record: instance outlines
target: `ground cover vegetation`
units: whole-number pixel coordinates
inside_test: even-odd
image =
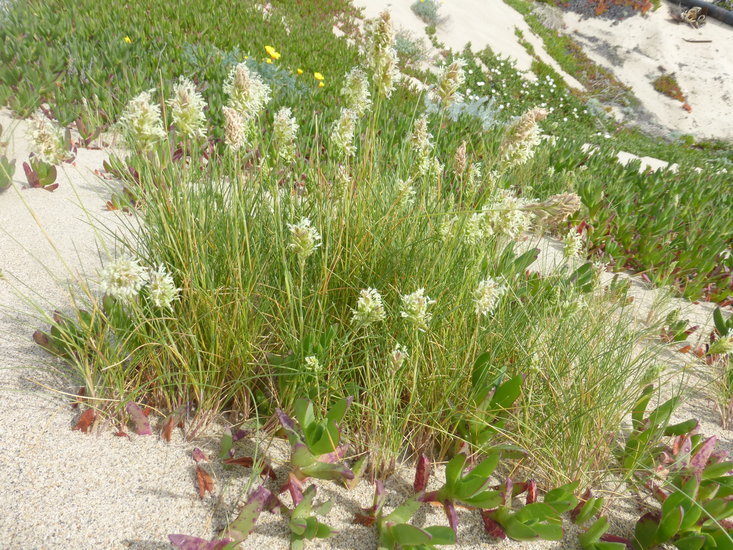
[[[714,548],[727,545],[732,492],[725,455],[690,422],[669,425],[679,397],[655,406],[653,383],[665,369],[641,344],[660,334],[682,341],[688,329],[670,318],[642,328],[630,322],[624,288],[598,284],[602,265],[631,266],[689,295],[723,300],[730,287],[730,201],[724,174],[686,164],[678,172],[639,173],[638,166],[620,167],[609,149],[584,153],[579,138],[542,139],[543,131],[562,137],[569,128],[583,129],[580,137],[616,130],[546,68],[537,83],[526,83],[510,64],[488,52],[449,54],[422,93],[411,90],[401,80],[390,17],[383,14],[363,31],[349,17],[349,4],[319,4],[318,12],[299,4],[257,5],[238,13],[238,26],[282,29],[282,35],[249,34],[253,43],[242,46],[234,31],[201,41],[209,13],[169,18],[148,35],[150,14],[134,3],[130,16],[138,19],[137,35],[93,29],[72,50],[97,64],[95,80],[107,82],[111,60],[94,61],[88,36],[103,36],[123,48],[139,43],[141,64],[95,100],[91,78],[76,88],[22,37],[45,14],[43,3],[12,4],[2,31],[7,72],[31,62],[39,69],[34,84],[6,78],[5,98],[18,113],[36,113],[28,177],[52,187],[53,167],[70,160],[74,146],[61,128],[35,109],[41,98],[61,124],[75,121],[82,141],[90,140],[106,124],[125,139],[125,151],[111,157],[104,172],[125,187],[108,205],[135,215],[97,280],[77,293],[73,311],[53,314],[35,342],[64,359],[83,381],[83,411],[76,428],[86,431],[105,418],[117,423],[121,432],[154,433],[151,420],[160,417],[162,438],[194,417],[197,424],[234,410],[247,420],[236,423],[223,437],[220,459],[272,478],[252,490],[230,524],[213,542],[172,534],[171,542],[183,548],[225,548],[245,540],[261,513],[279,509],[286,516],[293,547],[331,534],[311,479],[353,484],[367,474],[377,481],[373,506],[355,519],[378,532],[379,548],[426,548],[454,542],[458,507],[480,515],[490,537],[524,540],[563,538],[563,516],[584,525],[584,549]],[[610,481],[622,481],[661,504],[640,518],[632,541],[610,534],[595,491]],[[385,510],[382,481],[398,460],[417,456],[415,495],[395,510]],[[253,430],[282,431],[292,451],[281,472],[267,462],[267,451],[239,457],[238,441],[253,438]],[[563,238],[564,263],[540,274],[531,236],[549,230]],[[719,312],[710,344],[698,353],[728,374],[730,323]],[[416,528],[408,522],[424,502],[440,502],[451,527]],[[194,450],[201,498],[215,489],[204,455]],[[430,461],[447,460],[445,485],[427,492]],[[290,53],[288,36],[318,22],[319,35]],[[183,47],[166,46],[197,35],[196,50],[207,54],[194,64]],[[332,35],[334,19],[353,31],[351,41]],[[40,24],[34,31],[53,48],[52,32]],[[676,190],[676,209],[667,208],[662,193]],[[292,509],[278,495],[288,492]]]
[[[318,8],[296,5],[240,4],[224,17],[222,5],[190,4],[172,15],[166,2],[127,5],[128,30],[119,27],[114,6],[92,18],[82,16],[91,9],[86,3],[14,3],[4,14],[0,54],[4,70],[0,97],[19,114],[27,115],[35,111],[41,101],[48,101],[49,113],[63,125],[74,123],[89,140],[119,118],[124,101],[157,83],[161,97],[167,96],[179,74],[199,83],[212,124],[211,137],[222,138],[224,124],[222,84],[235,62],[246,61],[290,105],[299,121],[317,112],[331,118],[340,110],[339,85],[347,71],[358,64],[359,52],[355,40],[332,34],[334,24],[356,39],[361,35],[354,8],[345,2],[319,4]],[[639,224],[642,216],[609,215],[607,219],[593,220],[590,251],[604,251],[608,263],[643,271],[653,280],[670,283],[691,298],[706,297],[721,301],[731,293],[729,249],[731,240],[728,211],[732,197],[718,182],[729,178],[730,152],[712,142],[691,146],[668,144],[614,124],[605,113],[600,100],[619,102],[607,96],[609,81],[598,91],[588,79],[589,94],[571,93],[551,68],[537,60],[534,68],[539,83],[527,83],[507,60],[500,60],[488,50],[475,55],[467,51],[461,54],[467,63],[465,100],[449,116],[480,119],[483,129],[498,127],[535,104],[552,110],[544,128],[547,133],[568,138],[568,149],[592,142],[604,152],[623,148],[681,164],[683,168],[676,176],[657,176],[669,190],[668,178],[675,181],[671,196],[696,196],[688,205],[694,219],[659,214],[657,223]],[[567,71],[579,77],[595,67],[587,58],[568,62],[575,54],[566,37],[543,27],[527,3],[516,0],[518,8]],[[701,261],[679,261],[681,246],[658,246],[652,254],[640,249],[639,241],[651,248],[663,234],[685,246],[684,235],[692,225],[696,241],[712,241]],[[487,132],[475,135],[459,124],[444,129],[446,149],[465,139],[481,161]],[[609,154],[587,168],[580,155],[577,167],[591,169],[587,177],[597,189],[608,171],[616,172]],[[415,109],[415,93],[399,87],[389,108],[408,117]],[[617,196],[603,188],[600,210],[606,211],[619,203]],[[411,65],[402,69],[432,84],[436,76]],[[654,213],[658,202],[647,202],[651,197],[632,196],[625,204],[640,202]],[[242,22],[235,25],[218,25],[218,32],[207,34],[214,23],[228,18]],[[304,38],[285,51],[279,44],[292,43],[292,33]],[[619,220],[635,230],[614,234]],[[51,21],[57,11],[67,14],[58,24]],[[704,170],[701,176],[690,173],[693,166]],[[628,169],[616,178],[634,177]],[[722,193],[709,193],[710,188],[723,189]],[[517,185],[517,174],[512,174],[512,184]],[[585,195],[584,208],[591,208]]]

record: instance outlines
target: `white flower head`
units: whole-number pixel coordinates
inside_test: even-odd
[[[295,142],[299,126],[292,114],[290,107],[282,107],[276,114],[274,120],[273,135],[273,139],[278,156],[287,162],[292,162],[295,155]]]
[[[501,297],[506,291],[506,287],[492,277],[488,277],[480,282],[474,293],[474,298],[475,310],[477,315],[486,317],[492,314]]]
[[[246,146],[247,142],[247,130],[245,120],[239,112],[232,108],[224,106],[223,111],[225,122],[225,143],[232,151],[236,151]]]
[[[338,153],[344,156],[353,156],[356,151],[356,147],[354,143],[357,115],[355,111],[347,108],[342,108],[340,116],[334,124],[331,133],[331,141]]]
[[[151,299],[156,306],[160,308],[171,308],[173,301],[177,299],[180,289],[176,287],[173,278],[161,263],[157,269],[148,271],[148,291]]]
[[[411,148],[414,152],[417,158],[418,171],[420,175],[425,175],[430,171],[432,160],[431,154],[435,145],[432,142],[433,137],[428,128],[428,122],[427,115],[423,114],[414,122],[412,131],[408,138]]]
[[[578,232],[575,228],[572,228],[566,235],[563,241],[564,245],[563,254],[565,258],[572,258],[577,257],[584,246],[584,240],[582,234]]]
[[[360,291],[356,309],[352,309],[352,322],[359,325],[366,326],[376,322],[383,321],[386,317],[385,311],[381,295],[375,288],[367,288]]]
[[[206,133],[206,118],[204,111],[206,107],[206,103],[201,94],[196,91],[195,86],[190,80],[180,75],[178,82],[173,87],[173,97],[166,102],[171,108],[171,117],[178,131],[182,134],[189,138],[201,137],[205,137]]]
[[[432,89],[433,102],[437,104],[442,108],[447,108],[455,103],[459,103],[464,99],[458,91],[465,81],[465,77],[463,69],[465,62],[463,59],[458,58],[448,65],[442,68],[438,76],[438,84]]]
[[[30,139],[31,150],[42,162],[53,165],[57,165],[66,160],[71,159],[71,153],[67,149],[63,131],[60,127],[47,118],[43,112],[39,109],[33,115],[29,121],[28,131]]]
[[[315,227],[312,226],[309,218],[303,218],[296,224],[286,224],[291,234],[291,240],[289,247],[303,260],[313,254],[321,244],[321,236]]]
[[[548,111],[543,108],[534,108],[527,111],[507,126],[500,148],[501,157],[506,169],[523,164],[532,158],[536,147],[541,140],[540,129],[538,123],[547,117]]]
[[[436,302],[426,295],[424,288],[421,288],[411,294],[402,296],[402,304],[403,308],[401,312],[401,317],[405,318],[416,325],[418,329],[422,331],[426,330],[432,318],[432,313],[428,312],[428,307]]]
[[[398,181],[396,187],[398,202],[404,209],[414,205],[416,193],[416,191],[411,178]]]
[[[357,116],[361,116],[371,107],[371,102],[368,79],[366,75],[362,69],[355,67],[346,75],[344,85],[341,91],[341,94],[345,101],[347,108],[355,112]]]
[[[104,293],[124,301],[130,301],[137,295],[146,282],[145,269],[139,265],[138,261],[128,256],[123,256],[108,263],[100,273],[101,279],[100,285]]]
[[[154,144],[166,137],[166,133],[163,124],[160,105],[152,102],[152,95],[156,90],[150,90],[141,93],[128,103],[120,119],[120,123],[125,132],[126,139],[131,147],[146,151],[150,150]]]
[[[236,110],[246,120],[257,117],[270,100],[270,88],[257,73],[250,71],[245,62],[236,65],[232,68],[222,90],[229,96],[229,106]]]
[[[311,372],[315,373],[319,373],[324,369],[320,362],[316,356],[307,356],[305,360],[306,369]]]
[[[403,364],[405,360],[409,358],[409,354],[408,349],[404,346],[398,343],[393,350],[390,355],[390,364],[393,370],[396,371],[400,369]]]

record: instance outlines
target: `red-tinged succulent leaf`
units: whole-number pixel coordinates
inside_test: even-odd
[[[27,162],[23,162],[23,167],[27,180],[31,188],[36,188],[41,187],[40,180],[38,175],[31,167]]]
[[[484,526],[485,530],[489,536],[500,539],[506,539],[506,534],[502,526],[491,517],[491,511],[487,510],[481,510],[480,513]]]
[[[113,434],[116,437],[127,437],[129,440],[130,438],[130,437],[127,433],[122,430],[118,430],[117,432]]]
[[[449,500],[445,500],[443,503],[444,508],[449,524],[453,531],[457,533],[458,525],[458,519],[457,512],[455,506],[453,502]]]
[[[286,431],[293,432],[297,434],[297,426],[293,418],[287,415],[283,410],[278,408],[276,412],[277,417],[282,426]]]
[[[268,508],[274,495],[262,484],[248,498],[244,506],[237,517],[228,527],[224,536],[233,537],[235,544],[245,540],[254,527],[257,520],[262,511]]]
[[[203,499],[207,491],[208,492],[213,495],[214,485],[213,479],[209,473],[204,470],[201,466],[197,465],[196,468],[196,474],[199,494],[199,498]]]
[[[701,473],[705,468],[717,442],[717,436],[711,436],[700,446],[690,461],[690,467],[696,475]]]
[[[633,548],[633,544],[630,540],[616,535],[610,534],[604,534],[600,536],[600,540],[604,542],[619,543],[626,545],[627,548],[631,549]]]
[[[681,454],[687,454],[691,452],[691,439],[689,435],[682,435],[675,438],[673,445],[672,451],[674,456],[678,456]]]
[[[194,448],[192,452],[192,458],[198,463],[203,461],[204,462],[208,462],[208,458],[204,452],[200,449],[198,448]]]
[[[86,409],[81,415],[75,426],[71,430],[79,430],[83,433],[87,433],[94,422],[96,418],[96,411],[93,409]]]
[[[570,512],[570,516],[573,521],[575,521],[585,505],[594,495],[589,487],[578,500],[577,506]]]
[[[53,192],[55,190],[59,187],[59,184],[58,183],[54,183],[50,185],[43,186],[43,189],[49,192]]]
[[[45,333],[37,329],[33,334],[33,340],[40,346],[50,352],[52,348],[48,334]]]
[[[713,452],[710,456],[709,464],[715,464],[723,462],[728,458],[730,452],[723,450]]]
[[[148,418],[137,404],[133,402],[129,402],[126,406],[126,410],[130,416],[134,426],[134,430],[137,435],[152,435],[152,430]]]
[[[531,504],[537,501],[537,485],[535,480],[530,480],[526,483],[528,483],[527,491],[526,504]]]
[[[212,540],[210,541],[196,537],[178,534],[170,534],[168,536],[169,540],[174,547],[180,550],[223,550],[228,544],[232,542],[232,539],[224,539]]]
[[[416,470],[413,486],[415,492],[421,492],[426,489],[428,480],[430,475],[430,464],[429,460],[425,454],[420,454],[417,461]]]
[[[349,446],[348,444],[342,444],[333,451],[329,453],[322,455],[317,458],[318,461],[326,463],[334,463],[339,461],[343,459],[348,452]]]
[[[286,484],[286,487],[291,496],[294,505],[297,506],[302,501],[303,497],[303,489],[302,482],[296,477],[291,473]]]

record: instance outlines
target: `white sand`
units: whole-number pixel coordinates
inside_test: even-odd
[[[446,18],[437,28],[437,38],[448,47],[460,52],[469,41],[474,51],[478,51],[488,46],[496,53],[516,61],[517,68],[522,71],[527,71],[528,76],[533,59],[520,43],[515,33],[515,28],[519,29],[541,59],[561,75],[569,86],[581,90],[585,88],[572,76],[565,72],[545,50],[542,40],[533,33],[520,14],[500,0],[450,0],[441,4],[439,13]],[[375,17],[385,9],[389,10],[397,27],[401,27],[419,36],[425,37],[425,23],[409,8],[415,0],[355,0],[354,5],[364,8],[365,16],[369,18]]]
[[[611,70],[621,82],[631,87],[634,94],[648,111],[656,117],[656,122],[669,130],[702,137],[733,139],[733,57],[729,54],[733,40],[733,27],[708,18],[708,23],[699,29],[671,20],[668,10],[669,3],[664,2],[662,8],[645,16],[634,16],[617,24],[600,18],[584,19],[574,13],[565,13],[564,18],[568,33],[580,43],[593,61]],[[693,111],[685,111],[680,102],[667,97],[654,90],[652,81],[662,73],[662,69],[667,73],[673,73]],[[687,42],[685,40],[710,40],[709,44]]]

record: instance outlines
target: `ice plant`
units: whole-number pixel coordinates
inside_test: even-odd
[[[436,302],[426,295],[424,288],[421,288],[411,294],[402,296],[402,304],[401,317],[406,319],[416,325],[418,329],[422,331],[426,330],[432,318],[432,313],[428,312],[428,307]]]
[[[225,143],[232,151],[236,151],[246,146],[247,142],[247,132],[244,117],[237,111],[230,107],[225,106],[222,108],[225,120]]]
[[[224,93],[229,97],[228,106],[234,109],[247,121],[257,117],[270,100],[270,88],[257,73],[250,71],[246,63],[242,62],[232,68],[223,87]]]
[[[438,81],[431,93],[432,101],[442,109],[446,109],[455,103],[460,103],[463,98],[458,90],[463,85],[465,78],[463,68],[466,62],[459,58],[443,68],[438,76]]]
[[[299,127],[297,122],[293,116],[290,107],[283,107],[275,114],[273,129],[273,140],[275,149],[279,158],[287,162],[292,162],[294,158],[296,149],[295,142]]]
[[[499,300],[506,291],[506,287],[492,277],[488,277],[480,282],[474,293],[474,300],[476,315],[486,317],[492,314]]]
[[[356,113],[357,116],[361,116],[368,111],[371,105],[371,99],[367,77],[363,70],[355,66],[345,77],[345,83],[341,91],[341,94],[345,101],[346,107]]]
[[[178,82],[173,87],[173,97],[166,102],[171,107],[171,117],[178,131],[183,135],[189,138],[205,137],[206,133],[206,118],[204,111],[206,107],[206,103],[201,94],[196,91],[195,86],[190,80],[180,75]]]
[[[294,250],[302,261],[314,253],[321,244],[321,236],[315,227],[312,226],[309,218],[303,218],[296,224],[286,224],[291,234],[291,241],[289,245],[290,249]]]
[[[357,116],[356,112],[347,108],[342,108],[340,116],[334,124],[331,133],[331,142],[339,154],[343,156],[353,156],[356,151],[356,147],[354,141]]]
[[[347,450],[347,446],[340,445],[341,435],[339,427],[353,399],[350,397],[337,401],[322,419],[316,419],[312,402],[305,399],[298,399],[294,406],[297,422],[280,409],[276,409],[276,415],[287,435],[291,446],[291,470],[286,483],[280,491],[289,491],[294,503],[298,505],[303,497],[303,482],[310,477],[328,480],[349,480],[354,478],[354,473],[343,464],[339,464]]]
[[[501,161],[506,169],[526,163],[534,155],[534,151],[540,140],[540,133],[538,123],[548,117],[548,111],[543,108],[536,107],[527,111],[507,126],[500,148]]]
[[[584,242],[582,234],[578,232],[576,228],[571,228],[566,235],[563,242],[564,243],[563,254],[565,258],[573,258],[578,256],[584,245]]]
[[[101,272],[101,287],[104,293],[111,296],[125,301],[129,301],[135,297],[146,282],[145,269],[139,265],[138,261],[128,256],[123,256],[108,263]]]
[[[425,175],[429,172],[432,159],[431,154],[433,150],[432,135],[428,129],[428,124],[427,115],[423,114],[414,122],[412,131],[408,139],[411,147],[417,158],[417,167],[418,171],[421,175]]]
[[[367,288],[360,291],[356,309],[352,309],[352,322],[361,326],[366,326],[376,322],[383,321],[386,317],[381,295],[375,288]]]
[[[148,151],[159,141],[166,137],[162,119],[160,105],[152,102],[152,95],[156,90],[149,90],[141,93],[128,103],[120,119],[120,123],[125,132],[125,136],[130,146],[143,151]]]
[[[161,308],[171,308],[173,300],[176,300],[181,289],[175,287],[175,283],[171,275],[166,270],[164,265],[160,264],[157,269],[150,270],[147,277],[147,287],[148,293],[155,306]]]
[[[62,129],[46,117],[42,110],[38,110],[33,115],[29,121],[28,132],[30,139],[30,148],[32,153],[42,162],[51,165],[57,165],[69,159],[71,155],[66,145],[66,141]]]

